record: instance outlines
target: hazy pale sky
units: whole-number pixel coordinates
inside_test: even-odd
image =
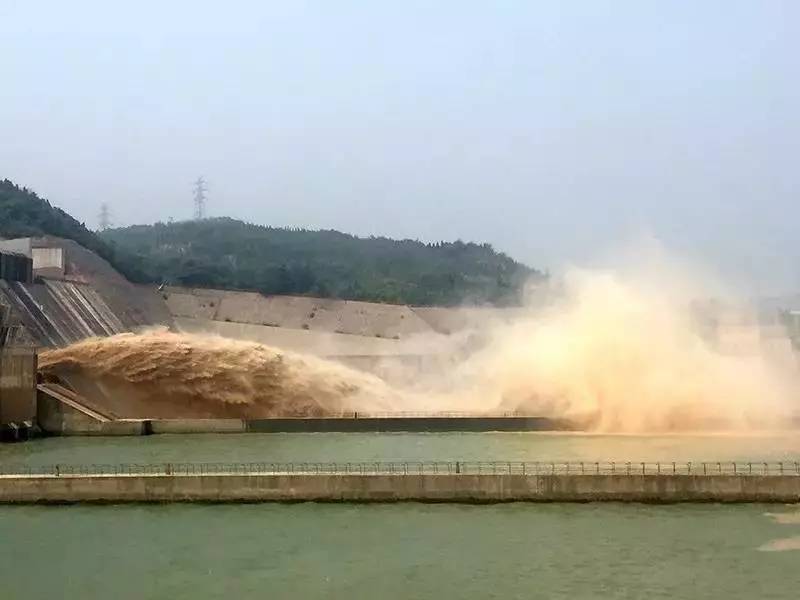
[[[533,266],[554,269],[568,262],[586,262],[632,235],[650,232],[680,253],[701,258],[733,279],[751,281],[759,293],[800,288],[800,2],[788,0],[429,1],[163,1],[0,0],[0,175],[28,186],[95,228],[100,202],[109,202],[115,223],[125,225],[192,216],[192,181],[201,174],[209,181],[209,215],[227,215],[265,224],[337,229],[363,235],[486,241]]]

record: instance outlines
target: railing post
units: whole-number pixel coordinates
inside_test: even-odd
[[[660,462],[639,461],[637,468],[632,461],[624,461],[624,470],[617,471],[616,461],[605,462],[600,469],[600,462],[570,461],[557,462],[521,461],[477,461],[471,464],[459,461],[346,462],[286,463],[263,463],[249,462],[213,463],[169,462],[144,464],[124,463],[102,464],[97,463],[71,464],[53,463],[41,466],[17,465],[0,465],[0,473],[13,474],[41,474],[55,477],[68,476],[146,475],[175,477],[179,476],[221,474],[242,474],[247,475],[288,473],[321,474],[371,474],[370,465],[374,465],[374,474],[408,475],[412,472],[432,475],[475,473],[480,474],[537,475],[608,474],[632,476],[637,473],[646,476],[653,471],[659,475],[669,473],[669,463],[663,470]],[[723,461],[701,462],[702,472],[692,460],[685,463],[685,473],[689,475],[747,476],[760,475],[800,476],[800,461],[763,461],[759,463],[743,462],[734,461],[724,463],[731,466],[722,469]],[[678,475],[677,462],[672,462],[672,475]]]

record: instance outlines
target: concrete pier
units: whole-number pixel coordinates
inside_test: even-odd
[[[313,466],[299,472],[254,470],[248,473],[243,465],[226,472],[204,472],[203,466],[191,470],[186,466],[161,466],[151,472],[132,473],[113,466],[103,473],[83,474],[54,467],[54,473],[21,473],[0,475],[0,503],[63,503],[186,502],[290,502],[309,501],[332,502],[395,502],[399,501],[488,503],[507,502],[588,502],[601,501],[667,503],[690,502],[737,502],[800,503],[800,475],[781,466],[784,473],[737,473],[707,474],[631,472],[607,473],[524,473],[510,467],[506,472],[461,472],[458,463],[448,463],[451,468],[437,473],[424,468],[417,472],[400,468],[390,473],[381,468],[363,473],[365,462],[346,472],[314,472]]]

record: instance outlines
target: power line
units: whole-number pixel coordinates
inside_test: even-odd
[[[201,175],[194,183],[194,213],[195,219],[200,220],[205,219],[206,195],[207,189],[205,180]]]
[[[100,210],[98,216],[98,221],[100,231],[110,228],[112,226],[111,215],[109,206],[106,202],[102,202],[100,206]]]

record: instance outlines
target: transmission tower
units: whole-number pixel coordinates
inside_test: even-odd
[[[108,204],[104,201],[100,206],[100,210],[98,216],[98,221],[100,231],[110,228],[112,226],[110,210]]]
[[[205,217],[206,194],[207,190],[206,183],[203,177],[201,175],[194,183],[194,203],[195,209],[194,213],[195,219],[200,220],[204,219]]]

